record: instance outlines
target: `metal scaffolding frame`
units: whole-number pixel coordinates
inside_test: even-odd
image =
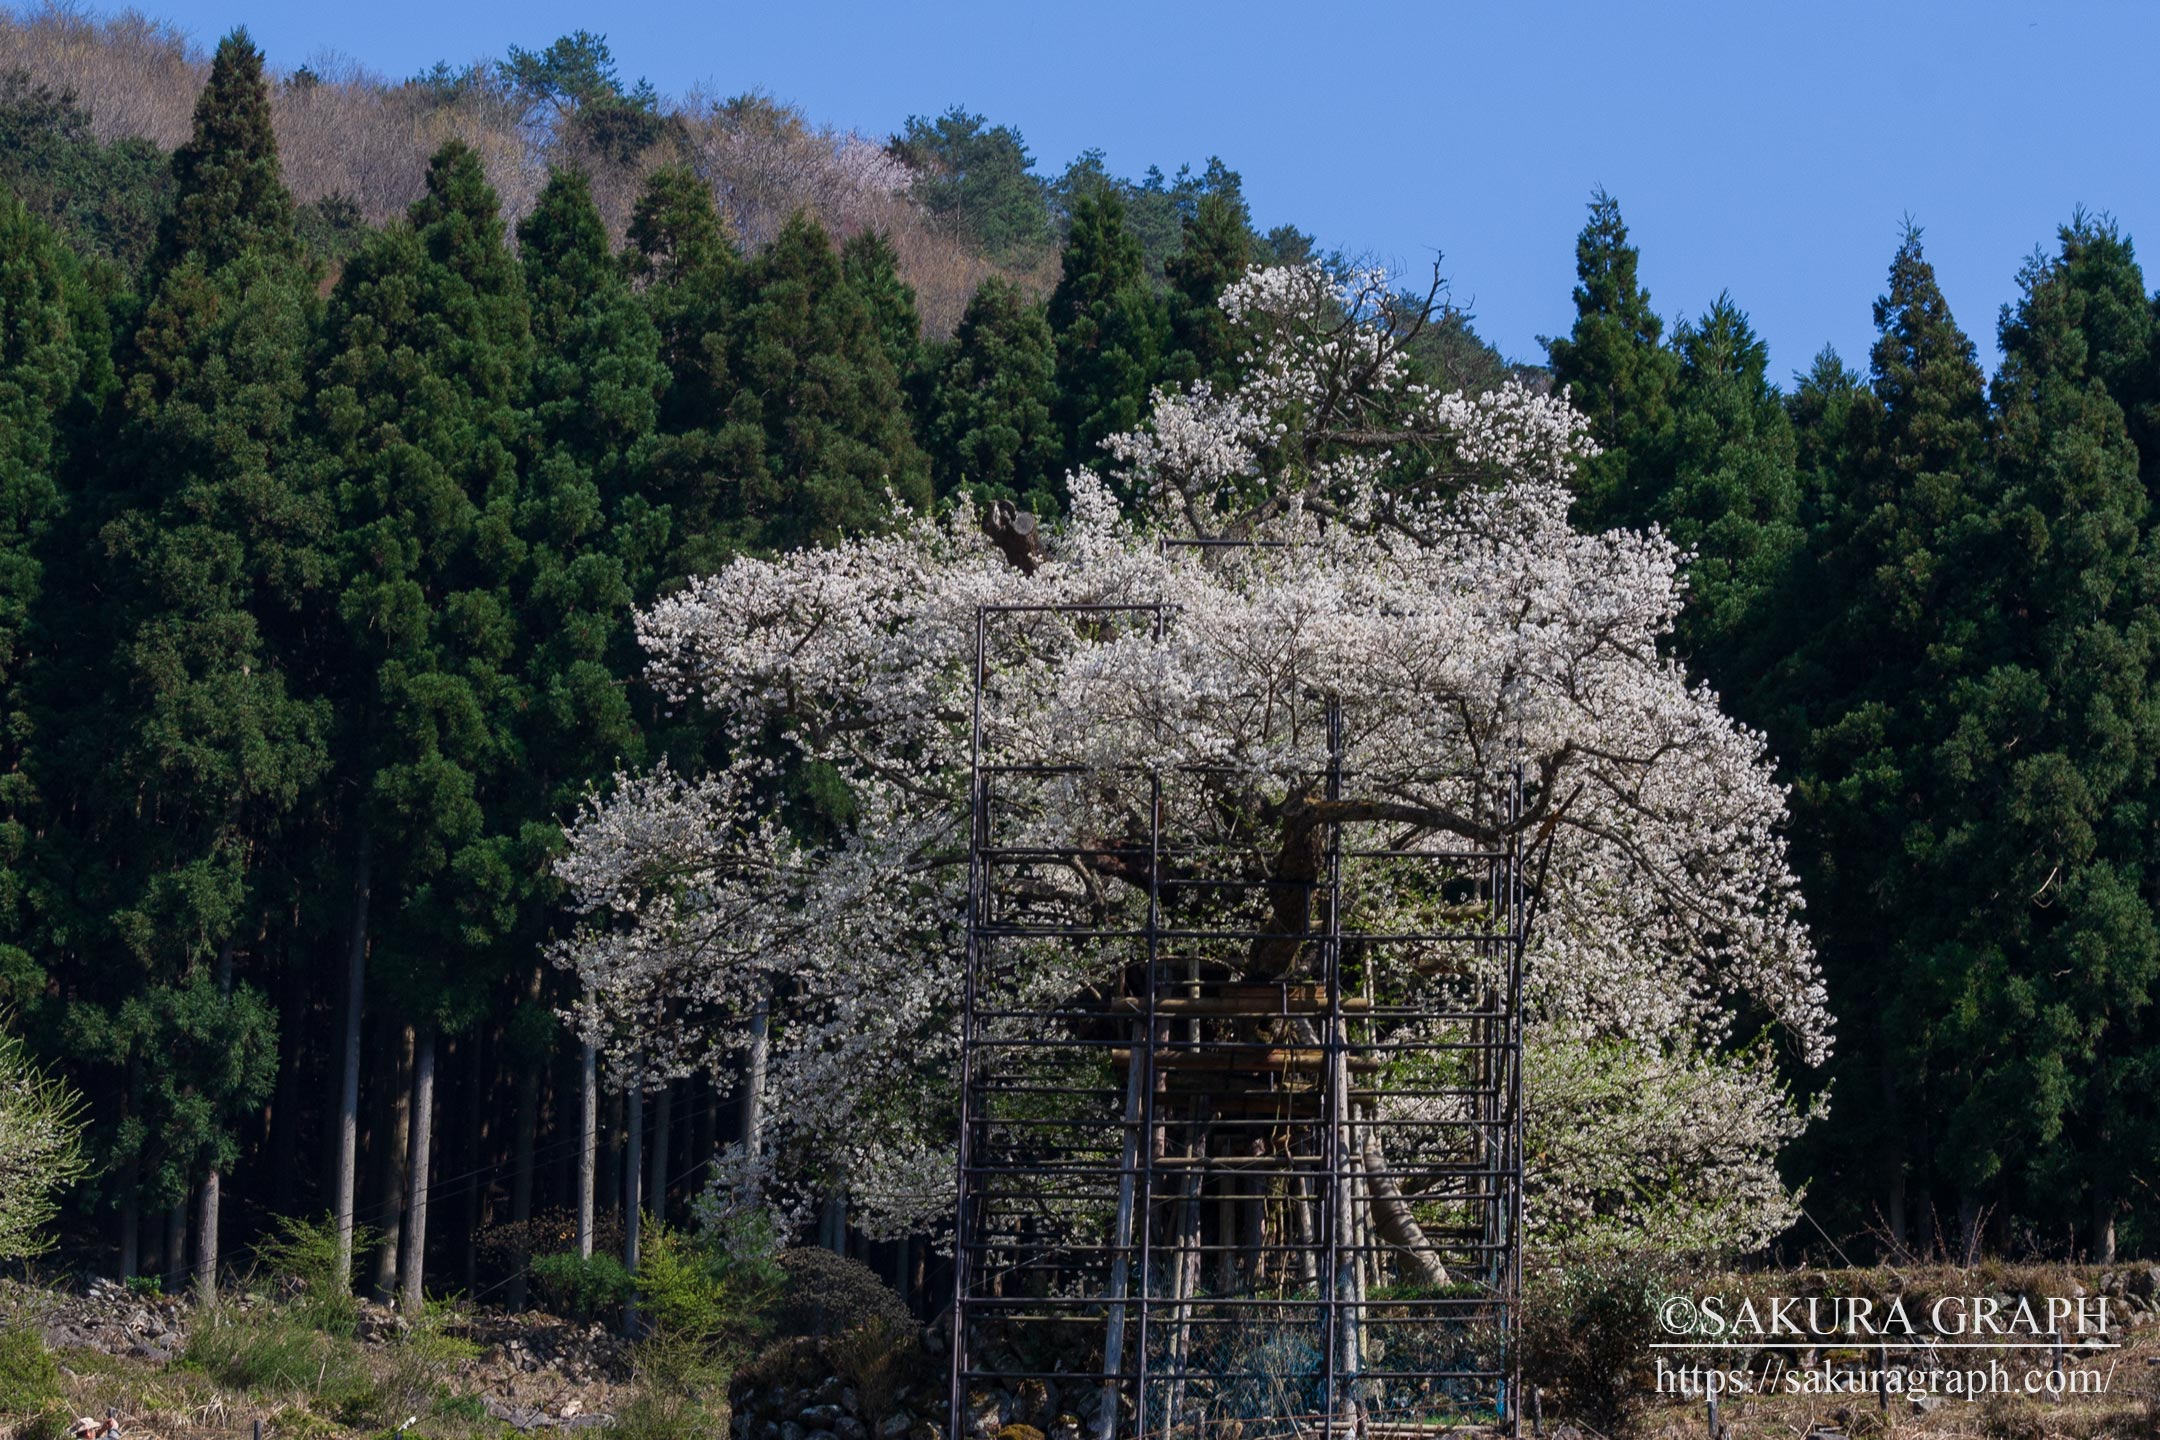
[[[1083,1415],[1090,1440],[1359,1434],[1389,1440],[1459,1428],[1519,1434],[1514,1348],[1522,1267],[1521,987],[1525,908],[1522,769],[1461,778],[1466,803],[1512,839],[1490,850],[1329,821],[1311,826],[1309,877],[1251,863],[1253,834],[1226,836],[1208,824],[1226,769],[1115,770],[986,753],[985,695],[999,625],[1046,615],[1105,634],[1143,626],[1159,641],[1174,616],[1162,605],[1007,606],[977,610],[951,1389],[952,1440],[967,1440],[973,1391],[1035,1384],[1046,1411]],[[1124,830],[1077,846],[1015,839],[1043,788],[1086,784],[1114,793]],[[1359,923],[1369,882],[1430,897],[1443,928],[1406,934]],[[1357,797],[1339,702],[1314,696],[1327,761],[1308,783],[1330,802]],[[1078,920],[1056,902],[1081,875],[1121,886],[1138,918]]]

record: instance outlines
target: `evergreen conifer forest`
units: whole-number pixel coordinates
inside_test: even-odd
[[[1331,687],[1380,755],[1527,745],[1530,825],[1551,856],[1532,910],[1524,1052],[1531,1265],[1581,1265],[1611,1304],[1642,1266],[1939,1265],[2129,1266],[2160,1234],[2160,296],[2106,213],[2077,210],[2021,266],[2000,316],[1953,316],[1914,224],[1885,252],[1872,349],[1777,378],[1740,295],[1661,317],[1616,195],[1586,195],[1571,327],[1531,363],[1498,354],[1436,275],[1382,276],[1286,225],[1261,233],[1224,161],[1128,180],[1092,151],[1053,175],[1013,129],[958,107],[866,140],[760,94],[671,100],[625,78],[597,33],[400,80],[282,66],[236,29],[207,54],[152,21],[53,8],[0,14],[0,1262],[174,1296],[296,1277],[316,1332],[352,1337],[394,1298],[413,1365],[449,1372],[460,1344],[434,1302],[572,1316],[646,1339],[630,1433],[719,1434],[712,1364],[794,1385],[766,1343],[814,1303],[899,1329],[950,1322],[957,916],[967,901],[965,663],[949,619],[985,604],[1176,596],[1197,638],[1170,660],[1074,661],[1063,631],[1026,662],[1050,699],[1014,727],[1135,758],[1180,723],[1178,755],[1266,773],[1277,737],[1225,698]],[[458,1421],[424,1383],[336,1411],[333,1353],[309,1349],[318,1412],[361,1434]],[[1291,876],[1308,797],[1235,793],[1207,813]],[[1573,1351],[1541,1394],[1616,1434],[1642,1417],[1599,1409]],[[1034,900],[1115,916],[1114,870],[1079,866]],[[1116,822],[1041,800],[1039,843],[1082,851]],[[204,1330],[189,1362],[255,1392],[285,1385]],[[1356,823],[1449,829],[1414,776]],[[1286,548],[1218,562],[1164,537]],[[1062,1440],[1049,1405],[991,1434]],[[1220,1235],[1268,1248],[1226,1190]],[[1550,703],[1522,698],[1533,663],[1566,673]]]

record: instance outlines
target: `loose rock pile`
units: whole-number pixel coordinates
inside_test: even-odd
[[[505,1373],[550,1373],[577,1384],[619,1384],[630,1379],[632,1352],[630,1343],[598,1322],[581,1324],[536,1312],[476,1314],[459,1333],[485,1348],[486,1356],[480,1364]]]
[[[1031,1378],[1019,1381],[1012,1388],[972,1389],[967,1396],[968,1433],[975,1440],[1082,1440],[1083,1434],[1093,1434],[1104,1396],[1100,1379],[1076,1376],[1061,1386],[1054,1380]]]
[[[778,1341],[739,1372],[729,1392],[734,1440],[943,1440],[947,1389],[940,1363],[912,1337],[903,1342],[904,1353],[897,1353],[882,1394],[850,1385],[826,1340],[808,1337]]]
[[[631,1379],[631,1346],[598,1323],[580,1324],[537,1313],[511,1314],[484,1313],[475,1317],[463,1334],[484,1347],[482,1356],[464,1369],[464,1387],[477,1393],[489,1416],[521,1432],[549,1429],[573,1430],[607,1425],[619,1403],[618,1388]]]
[[[48,1349],[81,1348],[158,1363],[173,1359],[184,1346],[187,1304],[177,1297],[133,1293],[115,1280],[97,1279],[80,1295],[38,1291],[21,1302],[28,1313],[35,1315]]]

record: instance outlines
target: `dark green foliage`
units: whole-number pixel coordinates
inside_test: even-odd
[[[368,230],[357,201],[341,193],[334,193],[300,209],[296,217],[297,233],[308,253],[321,264],[339,264],[354,254],[365,240]]]
[[[1731,298],[1722,295],[1700,322],[1680,325],[1673,339],[1679,362],[1668,478],[1662,490],[1647,499],[1647,517],[1662,525],[1678,545],[1698,556],[1687,570],[1689,599],[1675,641],[1695,671],[1728,686],[1747,684],[1766,662],[1757,638],[1776,625],[1772,607],[1803,539],[1793,426],[1776,389],[1767,378],[1767,351]]]
[[[1850,412],[1866,393],[1865,379],[1846,367],[1834,348],[1826,346],[1814,359],[1808,371],[1795,376],[1795,387],[1785,402],[1795,431],[1796,464],[1801,480],[1802,513],[1811,522],[1824,515],[1837,503],[1838,475],[1847,461],[1847,440],[1851,430]]]
[[[420,92],[435,106],[444,107],[453,105],[470,96],[485,93],[496,87],[508,88],[510,83],[499,65],[473,63],[456,66],[440,60],[403,83],[406,88]]]
[[[1648,493],[1659,486],[1672,424],[1672,403],[1678,370],[1677,357],[1661,343],[1662,326],[1637,278],[1638,251],[1631,243],[1616,200],[1601,189],[1592,196],[1590,219],[1577,241],[1576,323],[1568,337],[1546,341],[1555,382],[1568,388],[1573,403],[1586,415],[1603,452],[1579,470],[1577,520],[1590,529],[1635,522],[1645,513]]]
[[[1061,506],[1061,439],[1052,414],[1057,397],[1055,345],[1041,306],[1030,303],[1005,280],[992,276],[973,297],[937,371],[931,391],[926,438],[940,495],[965,488],[982,500],[1012,499],[1040,515],[1055,514]]]
[[[196,112],[194,134],[171,157],[176,199],[160,229],[152,271],[164,274],[191,256],[211,271],[247,253],[282,257],[295,251],[294,206],[280,174],[262,57],[241,29],[221,41]]]
[[[901,391],[871,304],[849,283],[827,234],[813,221],[798,215],[741,273],[741,305],[733,316],[728,370],[737,387],[715,438],[715,454],[738,483],[732,505],[717,506],[740,543],[773,550],[829,541],[880,526],[889,512],[887,491],[919,510],[930,501],[927,462],[911,437]]]
[[[530,542],[521,535],[519,457],[530,442],[526,400],[533,355],[524,284],[476,155],[455,142],[436,156],[410,222],[381,232],[348,264],[332,299],[316,392],[316,418],[326,476],[336,498],[340,554],[338,611],[344,626],[346,755],[393,902],[376,908],[385,938],[377,950],[414,1013],[455,1023],[486,981],[468,962],[512,926],[523,887],[521,817],[503,800],[522,764],[520,718],[531,702],[520,668],[516,585],[528,566]]]
[[[584,468],[604,471],[599,487],[620,494],[632,450],[658,424],[658,406],[669,381],[659,354],[660,336],[649,314],[637,302],[608,245],[605,228],[584,176],[575,170],[554,171],[533,213],[520,225],[519,234],[535,354],[532,375],[532,408],[542,444],[562,450]]]
[[[657,569],[664,585],[715,567],[742,548],[782,548],[828,540],[882,523],[888,489],[918,508],[929,504],[927,463],[910,435],[901,376],[892,351],[905,348],[911,302],[879,241],[860,241],[852,264],[873,293],[859,291],[822,228],[798,215],[762,254],[738,263],[712,208],[709,192],[686,171],[661,171],[650,182],[631,227],[630,270],[659,329],[662,358],[671,371],[648,473],[654,497],[670,507],[672,549]]]
[[[733,394],[728,347],[738,296],[738,257],[713,202],[711,189],[689,169],[676,167],[655,171],[642,193],[629,228],[625,265],[659,336],[659,355],[668,375],[655,443],[647,465],[647,484],[654,501],[668,506],[671,548],[656,569],[659,586],[672,586],[688,575],[716,569],[731,552],[733,538],[720,523],[733,491],[724,474],[717,434]]]
[[[631,1277],[621,1262],[610,1253],[598,1252],[586,1258],[572,1251],[535,1257],[530,1266],[533,1286],[544,1306],[560,1314],[582,1321],[617,1312],[633,1288]]]
[[[1934,827],[1952,799],[1934,754],[1957,724],[1955,691],[1978,618],[1957,557],[1972,540],[1986,494],[1985,398],[1971,343],[1953,322],[1915,232],[1908,232],[1874,312],[1878,329],[1868,389],[1845,395],[1833,366],[1820,363],[1814,395],[1803,389],[1805,453],[1812,462],[1834,455],[1836,475],[1814,498],[1808,571],[1810,631],[1778,681],[1776,711],[1794,784],[1796,848],[1833,1005],[1859,1020],[1844,1031],[1832,1075],[1845,1093],[1870,1097],[1849,1125],[1847,1155],[1898,1238],[1904,1237],[1905,1175],[1926,1175],[1926,1157],[1910,1152],[1931,1133],[1920,1117],[1942,1106],[1927,1064],[1946,976],[1957,967],[1954,905]],[[1826,412],[1843,408],[1846,434],[1833,441],[1820,434]]]
[[[93,368],[103,346],[102,317],[82,292],[81,277],[48,228],[4,190],[0,190],[0,1007],[35,995],[42,976],[25,933],[32,841],[41,820],[36,785],[39,706],[29,678],[41,644],[56,637],[37,634],[52,547],[67,534],[61,527],[71,438],[99,380]]]
[[[582,106],[565,128],[565,139],[573,151],[593,155],[617,165],[626,165],[660,142],[669,133],[669,120],[659,112],[657,95],[643,82],[637,91]]]
[[[1058,415],[1068,466],[1091,463],[1103,437],[1138,425],[1162,362],[1168,327],[1165,306],[1146,276],[1141,246],[1125,226],[1125,205],[1112,189],[1098,188],[1080,197],[1074,206],[1071,233],[1062,261],[1062,279],[1049,300],[1048,317],[1057,345]]]
[[[238,1149],[232,1126],[265,1098],[276,1024],[255,991],[230,979],[238,961],[259,967],[263,942],[291,901],[278,850],[329,764],[327,705],[304,670],[304,617],[327,580],[327,509],[300,481],[296,422],[306,394],[303,362],[315,313],[314,278],[293,232],[293,206],[280,181],[259,54],[237,33],[219,46],[188,143],[175,155],[176,199],[161,233],[140,322],[127,349],[117,439],[82,521],[96,560],[66,582],[98,597],[72,661],[52,678],[67,743],[51,756],[49,794],[66,794],[72,821],[48,907],[55,943],[91,964],[97,982],[74,991],[68,1030],[76,1052],[113,1061],[130,1094],[97,1107],[100,1153],[124,1166],[156,1165],[141,1181],[175,1197],[196,1165],[228,1165]]]
[[[1138,182],[1114,176],[1107,168],[1104,152],[1091,148],[1075,160],[1047,189],[1054,208],[1063,219],[1069,245],[1083,202],[1110,194],[1124,206],[1124,224],[1138,245],[1144,271],[1153,282],[1166,280],[1169,264],[1185,247],[1186,228],[1196,220],[1201,202],[1215,196],[1241,217],[1246,215],[1240,175],[1212,156],[1197,176],[1189,165],[1181,166],[1174,176],[1166,176],[1158,166],[1150,166]]]
[[[542,51],[529,51],[513,45],[498,70],[505,84],[526,104],[567,110],[621,96],[624,92],[612,53],[603,35],[581,29],[556,39]]]
[[[159,1209],[183,1201],[204,1169],[228,1170],[240,1153],[239,1125],[267,1099],[275,1079],[278,1040],[275,1014],[252,985],[239,984],[226,994],[209,973],[199,970],[176,982],[153,978],[110,1007],[81,1000],[65,1008],[61,1037],[71,1057],[126,1079],[125,1098],[92,1111],[99,1156],[114,1172],[108,1179],[131,1175],[146,1206]]]
[[[2140,872],[2150,863],[2147,814],[2160,716],[2151,682],[2160,632],[2146,494],[2124,414],[2106,387],[2106,365],[2121,316],[2083,284],[2092,250],[2119,244],[2111,232],[2082,220],[2062,232],[2060,256],[2027,265],[2020,302],[2002,318],[2003,365],[1994,380],[1993,479],[1951,579],[1970,625],[1945,636],[1957,661],[1929,765],[1936,783],[1907,849],[1938,879],[1943,920],[1921,991],[1946,1001],[1931,1057],[1945,1103],[1941,1162],[1946,1178],[1968,1195],[2002,1178],[2010,1193],[2113,1184],[2112,1205],[2141,1164],[2124,1147],[2156,1153],[2149,1128],[2121,1123],[2145,1105],[2143,1077],[2112,1074],[2093,1057],[2147,1008],[2160,966],[2160,934]]]
[[[785,1278],[772,1311],[774,1332],[778,1337],[833,1336],[877,1320],[903,1328],[912,1322],[903,1300],[867,1265],[821,1248],[805,1247],[783,1251],[776,1261]]]
[[[892,371],[905,388],[912,388],[922,366],[922,333],[914,291],[899,274],[898,258],[886,238],[876,230],[866,230],[850,238],[842,248],[842,269],[846,280],[867,305],[876,334]]]
[[[1251,265],[1253,247],[1248,208],[1234,187],[1204,193],[1183,228],[1183,245],[1165,268],[1170,288],[1170,356],[1164,368],[1171,378],[1185,382],[1202,379],[1221,386],[1232,379],[1238,346],[1234,330],[1219,304],[1222,293]]]
[[[2160,489],[2160,295],[2146,296],[2144,279],[2129,238],[2118,233],[2112,222],[2078,213],[2068,227],[2059,258],[2060,282],[2080,296],[2078,328],[2087,345],[2086,371],[2123,410],[2127,427],[2139,451],[2141,479],[2149,495]]]
[[[658,96],[647,81],[625,89],[604,36],[581,29],[536,52],[513,46],[497,71],[498,78],[528,115],[553,120],[556,140],[571,152],[596,157],[610,164],[624,165],[657,142],[667,131],[669,119],[661,114]],[[440,66],[423,81],[454,99],[461,79]]]
[[[667,374],[660,357],[660,335],[608,248],[604,227],[582,174],[558,170],[519,230],[534,344],[531,401],[538,445],[517,508],[517,530],[526,547],[526,568],[518,583],[517,609],[528,696],[523,771],[534,793],[526,805],[533,830],[518,867],[550,898],[554,887],[542,878],[560,842],[547,821],[572,810],[588,786],[640,758],[640,736],[618,676],[636,665],[629,624],[636,580],[646,580],[663,555],[668,522],[639,492],[640,469],[657,427]]]
[[[1273,227],[1263,236],[1256,238],[1254,249],[1256,262],[1278,266],[1299,265],[1314,261],[1317,257],[1315,238],[1291,225],[1285,224]]]
[[[998,259],[1021,260],[1046,248],[1051,239],[1050,214],[1043,183],[1029,171],[1033,162],[1018,131],[1006,126],[991,127],[983,117],[956,106],[934,119],[913,115],[890,144],[893,153],[916,172],[911,192],[930,210],[976,240],[988,254]]]
[[[1518,369],[1475,333],[1472,315],[1440,300],[1436,292],[1435,301],[1441,306],[1422,324],[1405,349],[1406,360],[1417,370],[1420,380],[1444,393],[1459,390],[1474,395],[1486,393],[1517,377]],[[1394,302],[1398,315],[1423,315],[1427,301],[1423,293],[1399,293]]]
[[[171,200],[172,176],[164,155],[150,142],[133,138],[103,145],[92,134],[89,115],[73,95],[34,83],[25,71],[0,73],[0,186],[14,191],[31,212],[49,223],[80,256],[112,262],[122,274],[134,274],[147,259]]]

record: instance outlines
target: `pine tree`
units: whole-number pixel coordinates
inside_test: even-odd
[[[2093,1057],[2118,1045],[2123,1024],[2148,1009],[2160,970],[2160,931],[2142,875],[2152,863],[2147,814],[2160,722],[2153,675],[2160,629],[2153,547],[2144,532],[2149,506],[2124,413],[2105,383],[2122,338],[2119,290],[2087,288],[2093,249],[2109,238],[2082,217],[2062,231],[2060,255],[2029,263],[1999,331],[2005,361],[1994,382],[1994,485],[1956,567],[1974,625],[1951,692],[1946,735],[1931,758],[1940,783],[1917,854],[1941,886],[1948,933],[1937,962],[1944,1002],[1933,1065],[1945,1075],[1945,1177],[1967,1194],[1987,1186],[2041,1215],[2087,1190],[2096,1248],[2111,1247],[2113,1214],[2143,1156],[2160,1152],[2160,1134],[2125,1123],[2144,1098],[2120,1094]]]
[[[1007,126],[989,126],[985,118],[957,105],[935,119],[912,115],[892,142],[891,151],[916,173],[910,193],[933,214],[950,221],[994,259],[1026,261],[1038,256],[1051,240],[1050,216],[1043,182],[1031,172],[1032,159],[1019,132]]]
[[[11,189],[31,213],[49,223],[65,244],[88,262],[109,262],[120,277],[138,275],[157,242],[159,228],[171,201],[172,176],[169,158],[155,142],[133,135],[102,144],[92,129],[92,117],[73,94],[33,81],[27,69],[0,73],[0,188]]]
[[[1167,377],[1182,383],[1203,379],[1219,385],[1231,380],[1238,347],[1233,328],[1219,304],[1222,293],[1252,264],[1252,236],[1249,211],[1240,193],[1234,189],[1211,190],[1199,199],[1193,215],[1184,225],[1181,250],[1165,266],[1170,288],[1170,357],[1164,366]]]
[[[404,1232],[403,1289],[415,1299],[425,1245],[425,1158],[430,1138],[433,1053],[438,1037],[467,1025],[489,991],[491,949],[516,926],[524,884],[519,817],[510,803],[523,762],[520,720],[531,700],[520,670],[516,591],[530,548],[520,534],[520,455],[527,446],[531,340],[522,273],[507,248],[496,199],[472,150],[454,141],[435,156],[409,224],[389,226],[348,263],[332,301],[317,389],[316,427],[338,503],[339,583],[352,692],[340,698],[350,785],[358,802],[350,989],[372,947],[377,978],[415,1034],[411,1189]],[[349,1134],[352,1099],[350,1080],[340,1106]],[[353,1185],[349,1160],[341,1168],[341,1191]]]
[[[723,522],[734,492],[726,479],[717,437],[733,394],[728,349],[738,297],[740,263],[706,183],[685,167],[656,169],[642,192],[629,228],[625,268],[658,333],[659,355],[668,378],[658,418],[658,434],[646,463],[645,485],[668,519],[667,549],[649,582],[637,583],[640,594],[677,585],[690,575],[715,571],[731,554],[736,538]]]
[[[609,668],[633,663],[627,625],[635,577],[649,576],[665,540],[666,517],[654,515],[639,488],[669,377],[661,361],[659,333],[609,251],[604,224],[582,174],[558,170],[519,231],[534,341],[532,408],[540,454],[520,503],[518,530],[530,549],[520,616],[530,634],[536,711],[547,716],[552,735],[542,748],[568,767],[561,783],[573,787],[546,797],[551,808],[569,808],[586,781],[615,766],[635,737],[626,702]]]
[[[561,825],[591,787],[644,758],[641,730],[620,677],[638,669],[629,607],[665,561],[669,516],[651,506],[641,491],[669,378],[661,359],[659,331],[609,248],[604,224],[581,172],[557,170],[519,231],[534,346],[531,395],[536,453],[519,500],[516,523],[527,557],[514,594],[523,690],[530,698],[521,718],[518,777],[496,803],[518,827],[521,916],[509,943],[519,1005],[507,1029],[520,1062],[511,1193],[513,1223],[529,1220],[540,1090],[525,1077],[546,1065],[559,1043],[555,1011],[576,998],[551,980],[543,955],[559,890],[551,869],[562,845]]]
[[[81,770],[90,774],[101,845],[116,859],[102,933],[166,1003],[142,1012],[173,1023],[198,1014],[193,987],[206,982],[238,1018],[260,1009],[235,971],[283,948],[264,939],[291,904],[280,840],[329,765],[329,706],[296,667],[306,616],[326,578],[325,507],[298,481],[296,419],[304,397],[303,363],[315,313],[314,278],[293,230],[293,205],[281,182],[260,55],[238,31],[219,45],[188,142],[173,156],[177,195],[152,257],[144,311],[125,358],[122,431],[101,505],[110,653],[103,692],[90,694],[74,740]],[[213,1282],[218,1259],[219,1175],[235,1155],[232,1127],[265,1096],[244,1086],[220,1091],[210,1076],[175,1076],[170,1067],[215,1051],[187,1046],[173,1033],[132,1030],[147,1094],[221,1095],[217,1105],[192,1102],[151,1123],[180,1169],[204,1168],[197,1246],[197,1281]],[[110,1153],[122,1175],[140,1168],[141,1155]]]
[[[654,516],[638,487],[668,378],[659,358],[659,334],[609,251],[605,227],[582,173],[558,170],[519,231],[533,334],[532,409],[539,452],[519,500],[517,529],[526,549],[526,570],[519,580],[518,613],[531,704],[524,774],[533,789],[528,818],[538,831],[575,808],[587,787],[638,758],[638,731],[618,675],[636,668],[629,622],[634,577],[650,574],[665,536],[665,517]],[[540,852],[522,857],[518,870],[552,894],[544,878],[558,838],[547,831]]]
[[[1775,591],[1746,628],[1746,658],[1735,663],[1756,671],[1727,691],[1738,714],[1766,730],[1773,752],[1793,763],[1810,744],[1811,724],[1820,717],[1816,702],[1832,681],[1822,666],[1838,667],[1843,658],[1817,642],[1828,583],[1822,550],[1845,495],[1844,486],[1851,473],[1849,448],[1855,407],[1865,404],[1870,396],[1864,377],[1847,368],[1833,347],[1824,346],[1807,371],[1796,374],[1794,388],[1784,401],[1793,439],[1798,542],[1789,553]]]
[[[1161,368],[1168,327],[1165,307],[1148,280],[1140,245],[1126,228],[1124,204],[1113,189],[1100,185],[1082,194],[1073,206],[1071,230],[1062,259],[1061,281],[1050,298],[1047,316],[1056,339],[1058,412],[1068,467],[1094,463],[1102,438],[1138,425]]]
[[[1786,403],[1795,435],[1803,523],[1811,527],[1826,520],[1838,502],[1841,476],[1847,465],[1847,442],[1852,432],[1851,411],[1867,392],[1864,378],[1847,367],[1833,346],[1824,346],[1806,372],[1799,374]]]
[[[294,205],[280,172],[262,56],[241,28],[221,41],[195,112],[192,136],[174,152],[171,163],[176,193],[173,208],[163,222],[151,263],[154,275],[162,275],[192,257],[211,271],[249,254],[285,256],[295,251]]]
[[[673,431],[710,424],[723,408],[727,391],[725,337],[731,298],[728,285],[739,265],[738,257],[706,183],[686,167],[664,167],[653,172],[634,209],[623,263],[658,330],[661,356],[670,377],[660,422]]]
[[[842,270],[847,281],[867,306],[886,358],[905,390],[915,390],[922,368],[922,332],[915,294],[899,273],[898,256],[882,233],[867,229],[850,238],[842,249]]]
[[[715,440],[715,453],[738,484],[730,525],[740,543],[755,548],[784,548],[829,541],[879,527],[888,515],[888,491],[913,508],[926,508],[930,499],[926,460],[911,438],[899,377],[895,374],[870,304],[848,281],[826,232],[800,214],[743,270],[741,306],[733,316],[728,371],[738,386]]]
[[[1057,400],[1054,341],[1040,305],[1031,303],[1005,278],[994,276],[985,281],[970,302],[934,379],[926,435],[940,496],[965,488],[980,501],[1010,499],[1040,515],[1054,515],[1060,507],[1062,443],[1052,414]]]
[[[1689,597],[1675,639],[1692,667],[1730,696],[1750,685],[1766,663],[1762,642],[1775,627],[1774,605],[1801,539],[1795,438],[1782,398],[1767,377],[1767,351],[1731,298],[1722,294],[1699,323],[1681,325],[1673,339],[1678,365],[1669,479],[1648,500],[1648,513],[1683,547],[1697,556],[1688,569]]]
[[[1915,230],[1907,230],[1876,311],[1869,387],[1848,404],[1835,489],[1820,495],[1810,536],[1813,631],[1789,673],[1804,737],[1788,755],[1793,770],[1796,847],[1834,1009],[1865,1018],[1845,1031],[1832,1079],[1846,1094],[1881,1098],[1858,1113],[1842,1149],[1860,1172],[1836,1177],[1849,1194],[1881,1197],[1877,1208],[1900,1243],[1907,1235],[1909,1178],[1928,1175],[1929,1155],[1914,1150],[1940,1080],[1929,1068],[1932,1029],[1945,993],[1943,905],[1927,862],[1929,816],[1940,798],[1929,758],[1945,733],[1953,675],[1972,636],[1974,617],[1955,591],[1953,554],[1970,534],[1986,487],[1985,394],[1971,341],[1955,326]],[[1975,1196],[1959,1196],[1968,1223],[1978,1216]]]
[[[1675,355],[1661,343],[1663,327],[1637,277],[1639,252],[1630,242],[1617,200],[1601,189],[1593,192],[1589,220],[1577,240],[1576,321],[1568,338],[1546,341],[1553,376],[1587,418],[1603,452],[1578,470],[1577,522],[1593,528],[1638,523],[1646,516],[1651,497],[1665,474],[1678,367]]]
[[[2130,241],[2109,221],[2078,212],[2063,233],[2059,260],[2060,281],[2082,296],[2079,329],[2089,349],[2088,370],[2122,409],[2140,456],[2140,472],[2148,494],[2160,493],[2160,296],[2146,297],[2143,276]]]

